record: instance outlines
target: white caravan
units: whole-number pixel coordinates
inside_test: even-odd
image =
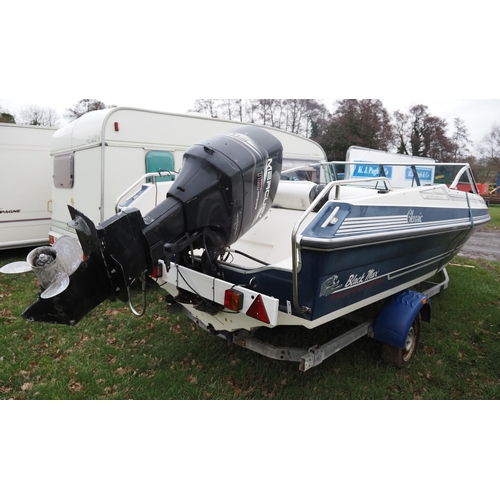
[[[115,214],[117,199],[133,189],[134,182],[136,190],[141,186],[137,181],[147,174],[162,171],[179,171],[182,166],[183,154],[194,144],[219,133],[223,133],[241,126],[241,122],[216,119],[196,114],[185,115],[123,107],[118,107],[88,113],[54,133],[51,152],[54,157],[54,184],[52,192],[52,218],[50,236],[52,242],[64,235],[74,235],[74,231],[66,226],[70,218],[67,205],[73,206],[97,223],[102,222]],[[325,153],[316,142],[285,131],[259,125],[275,135],[282,143],[284,151],[284,170],[307,164],[327,161]],[[173,180],[173,174],[157,178],[157,182]],[[153,208],[150,203],[146,203],[142,211]],[[165,188],[171,183],[165,182]]]
[[[57,129],[34,126],[0,123],[0,249],[16,248],[43,245],[48,242],[51,216],[50,210],[52,169],[51,146],[51,139]]]

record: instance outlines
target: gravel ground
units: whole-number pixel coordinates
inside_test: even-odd
[[[474,234],[463,248],[459,255],[462,256],[474,259],[480,259],[500,261],[500,231],[494,231],[483,228]]]

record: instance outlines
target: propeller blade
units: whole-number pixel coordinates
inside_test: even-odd
[[[25,261],[23,262],[14,262],[6,265],[1,268],[0,269],[0,273],[9,274],[16,274],[28,272],[32,270],[31,266]]]
[[[54,277],[52,278],[53,280],[50,286],[43,291],[40,296],[43,299],[48,299],[56,296],[65,290],[69,286],[70,280],[69,276],[64,272],[58,271]]]
[[[69,277],[78,269],[82,261],[82,249],[77,239],[69,236],[63,236],[56,241],[53,246],[57,253],[57,260]]]

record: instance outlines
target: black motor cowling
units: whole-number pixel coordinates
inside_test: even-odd
[[[22,314],[25,319],[54,323],[74,324],[105,299],[127,301],[127,291],[132,282],[152,270],[160,258],[167,262],[190,247],[201,248],[220,255],[224,248],[235,242],[261,219],[271,206],[279,184],[282,162],[282,145],[271,133],[254,126],[244,126],[194,145],[186,152],[182,169],[164,201],[143,217],[137,209],[126,210],[97,226],[83,214],[69,206],[72,221],[68,224],[75,229],[86,258],[72,276],[68,287],[60,294],[49,299],[39,299]]]

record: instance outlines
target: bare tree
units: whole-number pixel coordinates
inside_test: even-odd
[[[221,99],[218,105],[219,109],[221,110],[221,114],[224,119],[232,120],[234,119],[234,115],[236,114],[233,109],[233,99]]]
[[[328,113],[326,107],[318,101],[310,99],[200,99],[195,101],[193,110],[210,116],[250,123],[257,123],[287,130],[294,133],[309,136],[312,132],[313,123],[321,117],[324,118]]]
[[[73,121],[87,113],[91,111],[99,110],[104,109],[116,107],[116,105],[107,105],[103,102],[96,99],[83,99],[78,102],[71,108],[66,109],[64,115],[69,121]]]
[[[500,171],[500,125],[494,124],[489,133],[485,135],[478,148],[480,157],[479,159],[481,165],[479,179],[483,182],[490,182],[494,183],[497,176]]]
[[[489,133],[485,135],[479,146],[479,152],[482,158],[486,159],[490,161],[496,165],[500,170],[500,125],[494,124],[491,129]]]
[[[241,121],[242,123],[245,119],[245,111],[244,100],[242,99],[234,99],[234,103],[236,111],[237,120]]]
[[[16,123],[24,125],[32,125],[36,126],[53,127],[57,126],[59,120],[59,116],[56,111],[49,107],[45,108],[35,104],[28,104],[23,106],[16,115]]]
[[[255,123],[259,121],[260,104],[258,99],[250,99],[245,101],[244,105],[245,109],[245,121],[249,123]]]
[[[299,134],[301,130],[303,108],[301,99],[287,99],[285,101],[286,111],[287,109],[286,117],[286,121],[287,125],[285,128],[292,133]]]
[[[217,118],[217,109],[218,105],[216,99],[197,99],[195,103],[193,111],[200,113],[205,114],[213,118]]]
[[[469,147],[473,145],[472,141],[470,140],[467,128],[463,120],[459,118],[455,118],[454,121],[455,130],[452,137],[452,153],[454,162],[458,162],[465,161],[465,159],[469,157],[471,153]]]

